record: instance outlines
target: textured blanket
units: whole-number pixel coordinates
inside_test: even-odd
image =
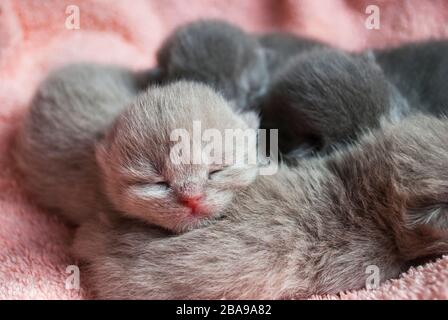
[[[285,30],[319,39],[348,50],[358,50],[368,47],[385,47],[406,41],[431,38],[442,38],[448,36],[448,2],[443,0],[422,1],[416,0],[379,1],[369,0],[296,0],[223,0],[219,1],[207,0],[131,0],[1,0],[0,5],[0,299],[83,299],[89,297],[88,288],[84,288],[81,274],[81,289],[66,289],[66,280],[72,270],[66,267],[76,263],[68,253],[73,231],[62,220],[39,209],[22,191],[20,178],[15,172],[10,156],[11,139],[37,85],[50,70],[70,62],[85,61],[120,64],[136,69],[151,67],[154,62],[154,54],[163,39],[178,24],[202,17],[216,17],[226,19],[254,32]],[[398,279],[389,281],[377,289],[342,293],[336,296],[312,298],[349,299],[448,299],[448,256],[435,262],[410,270]],[[375,4],[379,9],[379,29],[366,28],[366,7]]]

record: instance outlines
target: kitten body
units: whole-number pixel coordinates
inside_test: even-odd
[[[304,145],[310,146],[316,150],[325,152],[337,146],[356,140],[365,130],[377,128],[384,119],[399,119],[408,113],[409,108],[406,101],[392,84],[388,82],[380,68],[371,56],[353,56],[338,50],[326,48],[313,50],[292,58],[274,78],[267,96],[262,105],[262,128],[279,128],[279,149],[285,153],[294,153]]]
[[[97,160],[102,173],[102,179],[105,192],[115,208],[125,215],[140,218],[151,223],[176,232],[182,232],[206,224],[218,218],[237,193],[254,181],[258,173],[258,163],[249,161],[251,151],[256,153],[256,149],[245,148],[246,140],[237,138],[248,131],[253,132],[242,118],[232,111],[226,100],[205,84],[181,81],[150,90],[138,97],[131,107],[120,114],[106,138],[97,148]],[[185,143],[183,153],[190,156],[183,161],[177,152],[172,152],[181,143]],[[209,150],[210,142],[218,142],[214,139],[222,140],[217,149]],[[230,129],[231,134],[236,134],[236,139],[232,140],[234,135],[229,137],[231,144],[227,144],[227,133]],[[237,158],[238,151],[242,152],[241,164]]]
[[[98,188],[98,170],[94,155],[95,145],[102,137],[115,118],[133,98],[142,86],[135,74],[127,70],[115,67],[83,64],[78,64],[65,67],[51,73],[38,89],[31,103],[30,110],[26,115],[18,134],[14,153],[17,165],[23,176],[27,190],[39,204],[51,209],[62,210],[64,215],[72,222],[77,223],[105,209],[103,205],[107,202]]]
[[[250,111],[267,89],[269,78],[265,53],[255,38],[234,25],[218,20],[201,20],[178,27],[164,43],[158,52],[157,57],[162,81],[169,81],[181,79],[200,81],[215,88],[226,97],[237,112]]]
[[[185,130],[192,140],[187,142],[200,147],[198,153],[202,156],[203,146],[208,142],[192,133],[194,121],[198,121],[204,130],[212,128],[224,136],[225,129],[248,129],[246,123],[233,112],[225,100],[208,87],[199,83],[178,82],[162,87],[151,87],[137,96],[140,87],[139,76],[122,69],[92,65],[74,65],[54,72],[38,89],[18,135],[14,154],[19,169],[23,174],[26,187],[38,204],[57,211],[74,223],[78,224],[102,212],[129,215],[177,232],[186,230],[216,218],[232,198],[235,192],[251,183],[257,174],[257,164],[236,166],[231,163],[209,164],[171,163],[170,150],[174,143],[169,134],[177,129]],[[222,151],[224,155],[234,150],[226,148]]]
[[[378,63],[382,68],[387,78],[399,89],[403,96],[408,99],[413,110],[417,112],[423,112],[439,116],[448,114],[448,84],[446,80],[448,77],[448,41],[426,41],[428,42],[406,44],[395,48],[374,51],[375,56]]]
[[[256,299],[304,298],[314,294],[330,294],[364,287],[369,276],[368,267],[377,267],[380,281],[396,277],[410,265],[414,259],[448,253],[448,213],[447,208],[448,182],[448,121],[416,115],[397,124],[383,123],[381,130],[365,134],[360,142],[345,150],[338,151],[326,157],[303,160],[300,167],[282,167],[274,176],[259,176],[253,184],[238,194],[226,211],[225,217],[213,224],[178,236],[170,236],[161,230],[148,227],[131,220],[110,225],[93,223],[86,224],[78,231],[74,248],[76,255],[88,264],[86,270],[89,281],[99,298],[138,299]]]

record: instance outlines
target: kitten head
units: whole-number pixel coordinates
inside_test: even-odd
[[[317,49],[294,57],[286,64],[273,81],[266,100],[262,107],[263,121],[262,127],[271,128],[279,128],[280,149],[286,153],[290,152],[304,144],[313,146],[322,151],[331,151],[335,145],[343,144],[354,141],[367,129],[377,128],[380,124],[382,115],[389,113],[399,115],[403,103],[397,104],[403,100],[395,97],[399,94],[387,80],[381,69],[371,56],[354,56],[335,49]]]
[[[238,164],[234,157],[236,150],[243,150],[242,156],[246,159],[251,151],[243,147],[244,141],[235,138],[234,145],[223,143],[222,151],[207,149],[211,141],[224,140],[226,129],[248,130],[247,124],[231,110],[224,98],[205,85],[181,81],[163,87],[151,88],[141,95],[121,114],[104,140],[97,148],[97,160],[103,174],[105,191],[117,210],[129,215],[141,218],[153,224],[178,232],[189,230],[217,218],[239,190],[249,185],[255,178],[258,171],[255,163],[247,161]],[[215,161],[207,161],[212,157]]]
[[[180,79],[188,79],[202,82],[212,86],[224,95],[237,110],[244,110],[256,104],[258,100],[266,91],[269,78],[264,50],[260,46],[257,40],[238,28],[223,21],[209,20],[203,20],[182,26],[175,31],[162,46],[157,55],[160,68],[165,80]]]

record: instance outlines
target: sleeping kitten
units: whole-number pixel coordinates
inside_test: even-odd
[[[174,130],[183,129],[189,133],[193,153],[197,146],[203,160],[207,157],[206,147],[210,141],[202,139],[206,130],[210,129],[224,137],[226,129],[244,130],[249,129],[245,121],[236,115],[221,96],[203,84],[187,82],[178,82],[159,89],[153,89],[142,95],[126,110],[120,115],[104,141],[97,149],[97,160],[101,169],[105,192],[115,208],[124,214],[141,218],[154,224],[176,232],[182,232],[208,223],[219,216],[237,193],[255,180],[258,170],[256,163],[238,163],[234,156],[237,149],[244,150],[244,160],[248,159],[250,150],[242,147],[245,141],[240,139],[235,139],[235,146],[225,144],[218,162],[207,164],[175,163],[171,157],[175,141],[171,141]],[[200,121],[202,131],[196,136],[193,121]],[[233,158],[232,162],[228,162],[229,156]]]
[[[109,225],[92,223],[83,225],[77,232],[74,248],[77,256],[89,263],[86,270],[89,282],[99,298],[130,299],[250,299],[304,298],[314,294],[330,294],[364,287],[370,274],[366,273],[368,266],[377,266],[381,282],[396,277],[416,259],[448,253],[448,120],[422,116],[412,116],[397,124],[383,123],[381,129],[364,135],[359,143],[323,158],[303,160],[300,167],[291,168],[283,167],[274,176],[259,176],[251,186],[239,192],[221,220],[209,226],[176,236],[168,236],[164,231],[129,220]]]
[[[375,62],[371,55],[353,56],[334,49],[316,49],[291,59],[273,81],[268,94],[262,106],[262,128],[279,128],[279,148],[284,153],[295,153],[299,150],[303,150],[303,146],[310,146],[311,150],[326,151],[332,150],[335,146],[356,140],[364,130],[377,128],[383,119],[391,118],[400,119],[408,112],[408,106],[406,100],[401,96],[396,88],[387,81],[379,66]]]
[[[375,56],[379,65],[382,67],[386,76],[400,91],[409,101],[413,110],[429,113],[438,116],[448,114],[448,85],[447,81],[448,77],[448,41],[427,41],[427,42],[407,44],[396,48],[380,50],[375,50]]]
[[[147,83],[139,83],[136,74],[128,70],[116,67],[84,64],[74,64],[52,72],[38,89],[31,103],[30,110],[25,116],[17,137],[14,154],[17,165],[23,176],[27,190],[39,204],[47,208],[60,211],[71,222],[78,223],[101,211],[109,210],[106,199],[98,187],[99,174],[94,155],[96,142],[101,140],[105,132],[114,120],[132,100],[139,91],[145,87]]]
[[[179,27],[163,44],[157,55],[162,81],[168,81],[180,79],[186,79],[199,81],[212,86],[228,99],[237,111],[248,111],[266,91],[269,80],[266,59],[264,51],[255,38],[249,35],[239,28],[223,21],[215,20],[201,20]]]
[[[139,86],[131,72],[116,68],[91,65],[74,65],[55,72],[39,88],[17,138],[15,157],[18,167],[23,174],[26,188],[40,205],[60,212],[72,222],[78,224],[104,211],[134,216],[177,232],[196,227],[219,216],[221,210],[229,203],[236,192],[252,182],[257,173],[256,165],[238,166],[228,163],[218,165],[212,164],[171,164],[168,150],[173,143],[168,134],[175,129],[186,129],[196,146],[206,143],[191,134],[193,121],[201,121],[202,129],[215,128],[220,134],[226,129],[248,129],[246,123],[234,114],[224,99],[204,85],[185,82],[181,82],[158,88],[150,88],[136,98]],[[233,150],[224,149],[224,154]]]
[[[326,44],[312,39],[297,36],[291,33],[279,32],[272,32],[274,33],[269,33],[258,36],[258,40],[265,50],[268,64],[268,69],[271,77],[275,76],[290,59],[300,54],[319,48],[329,47]]]

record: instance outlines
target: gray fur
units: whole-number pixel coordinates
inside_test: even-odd
[[[448,41],[426,41],[424,42],[406,44],[398,47],[380,50],[374,52],[379,65],[382,67],[387,77],[400,91],[409,101],[412,108],[418,112],[423,112],[439,116],[448,114],[448,84],[447,80],[448,76]]]
[[[36,201],[47,208],[59,210],[63,208],[63,214],[72,222],[77,223],[105,209],[102,205],[106,203],[102,194],[97,187],[98,171],[94,156],[95,143],[100,140],[115,118],[133,98],[140,88],[135,75],[127,70],[109,66],[80,64],[66,67],[53,72],[38,89],[31,103],[30,111],[26,115],[17,138],[15,152],[16,163],[24,178],[26,187]]]
[[[315,146],[319,150],[328,151],[336,146],[354,141],[367,129],[378,128],[381,120],[393,118],[399,120],[407,113],[408,107],[406,101],[394,86],[387,81],[381,69],[370,56],[352,56],[337,50],[325,48],[312,50],[297,56],[289,61],[273,81],[267,97],[262,106],[262,128],[279,128],[279,146],[281,151],[285,153],[291,152],[305,144]]]
[[[76,255],[88,263],[83,279],[92,285],[98,298],[141,299],[198,299],[256,299],[301,298],[316,294],[334,293],[364,287],[367,279],[366,268],[370,265],[378,265],[381,281],[395,277],[409,266],[414,259],[448,253],[448,231],[446,206],[448,197],[448,121],[419,115],[394,124],[383,122],[381,129],[364,135],[359,143],[325,157],[302,160],[301,166],[293,168],[283,166],[274,176],[259,176],[253,184],[239,193],[220,221],[175,237],[132,220],[99,224],[94,221],[81,227],[76,237],[74,248]]]
[[[268,67],[271,77],[275,77],[278,72],[288,63],[288,61],[296,56],[318,48],[324,48],[329,46],[322,42],[308,38],[300,37],[290,33],[280,32],[272,32],[274,33],[269,33],[258,36],[258,40],[266,52],[266,55],[268,63]]]
[[[183,79],[198,81],[202,82],[213,87],[221,93],[228,99],[237,111],[246,111],[251,109],[265,92],[268,86],[269,78],[265,53],[256,39],[239,28],[223,21],[215,20],[200,20],[179,27],[164,43],[158,53],[158,63],[161,70],[161,81],[169,81]]]
[[[201,121],[202,129],[212,128],[217,129],[222,133],[224,129],[248,129],[246,123],[232,111],[227,102],[207,86],[195,83],[181,82],[158,88],[153,86],[137,96],[138,91],[147,85],[147,81],[139,82],[142,76],[116,67],[89,65],[73,65],[54,72],[38,89],[18,135],[14,154],[17,164],[24,177],[26,187],[38,204],[57,211],[74,223],[79,223],[102,212],[126,214],[177,231],[183,231],[204,223],[218,216],[237,191],[251,183],[257,174],[257,165],[240,167],[226,166],[181,164],[176,166],[171,163],[168,152],[171,145],[169,134],[172,130],[183,128],[190,132],[194,120]],[[198,193],[203,194],[199,215],[190,216],[190,210],[181,203],[178,197]],[[154,197],[154,188],[164,188],[162,197]]]
[[[258,170],[256,164],[245,164],[241,166],[223,163],[219,164],[176,164],[171,161],[170,153],[176,142],[170,141],[170,134],[176,129],[186,129],[190,134],[192,142],[203,147],[209,143],[193,136],[192,132],[193,121],[201,121],[202,131],[209,129],[218,130],[223,137],[225,129],[248,129],[246,122],[234,113],[225,100],[206,85],[188,82],[176,82],[160,88],[154,88],[139,96],[133,104],[119,116],[104,142],[97,149],[97,159],[102,173],[104,189],[116,209],[126,215],[136,216],[156,225],[179,232],[185,231],[213,221],[232,200],[236,192],[250,184],[256,177]],[[202,204],[197,215],[191,215],[191,209],[182,204],[182,198],[197,195],[202,194]],[[229,152],[233,155],[233,149],[224,149],[223,156]]]

